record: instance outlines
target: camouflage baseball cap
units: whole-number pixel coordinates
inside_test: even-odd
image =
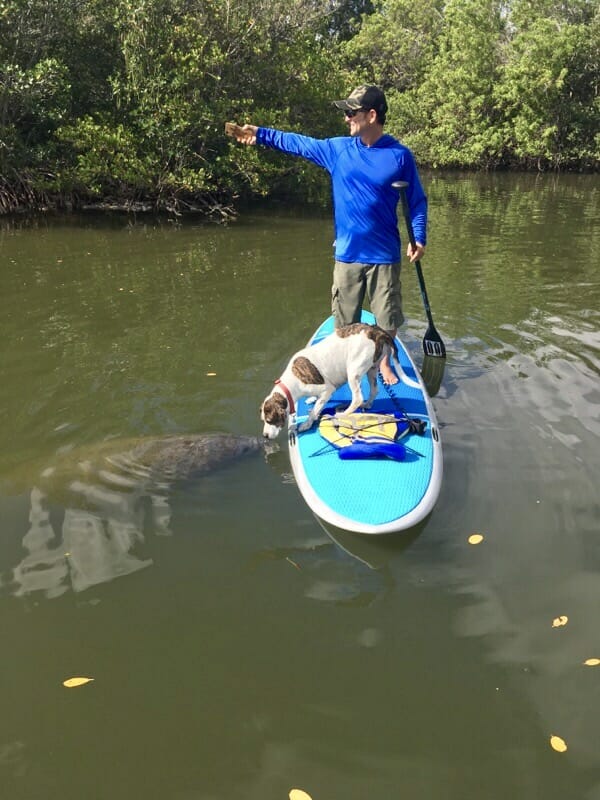
[[[353,111],[373,109],[383,113],[387,112],[387,102],[383,91],[376,86],[368,85],[361,85],[352,92],[347,99],[341,100],[333,101],[334,106],[342,110],[349,110]]]

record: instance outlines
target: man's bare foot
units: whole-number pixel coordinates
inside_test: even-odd
[[[386,358],[380,363],[380,371],[384,384],[389,385],[393,385],[398,383],[398,378],[392,369]]]

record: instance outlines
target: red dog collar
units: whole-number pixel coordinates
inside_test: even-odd
[[[291,414],[295,413],[295,408],[293,399],[291,394],[289,390],[281,380],[278,379],[273,382],[281,389],[285,396],[288,402],[289,406],[289,413]]]

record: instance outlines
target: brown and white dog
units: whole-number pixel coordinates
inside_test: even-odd
[[[352,392],[351,402],[344,413],[351,413],[360,407],[369,409],[377,393],[377,375],[382,359],[393,352],[397,359],[397,348],[392,336],[379,327],[360,323],[355,323],[337,329],[323,340],[299,351],[292,356],[285,370],[261,405],[260,416],[264,424],[263,436],[272,440],[280,433],[290,414],[295,413],[295,405],[300,397],[315,396],[316,400],[305,422],[298,426],[298,431],[308,430],[317,419],[334,391],[347,382]],[[361,380],[367,374],[371,393],[365,402],[361,390]]]

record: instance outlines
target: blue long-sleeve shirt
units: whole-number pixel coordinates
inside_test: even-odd
[[[399,262],[401,248],[397,217],[398,191],[392,188],[392,183],[399,180],[408,182],[406,193],[416,241],[426,245],[427,201],[411,151],[390,135],[384,134],[373,146],[366,146],[359,137],[341,137],[318,139],[294,133],[259,127],[256,136],[256,143],[310,160],[331,173],[335,230],[335,257],[337,261],[373,264]]]

